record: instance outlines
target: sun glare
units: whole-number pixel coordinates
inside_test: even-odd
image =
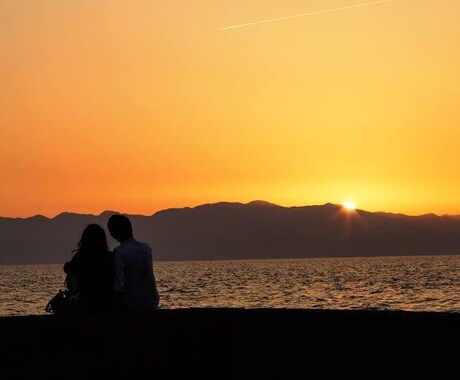
[[[356,204],[354,202],[350,201],[347,201],[343,203],[343,207],[347,210],[348,210],[352,211],[356,209]]]

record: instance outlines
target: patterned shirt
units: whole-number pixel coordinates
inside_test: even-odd
[[[115,269],[114,290],[120,292],[122,300],[122,307],[128,311],[133,312],[147,312],[158,308],[159,298],[153,269],[152,252],[148,244],[139,242],[134,239],[128,239],[119,246],[114,249],[115,263]]]

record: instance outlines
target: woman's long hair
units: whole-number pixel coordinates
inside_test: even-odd
[[[100,255],[105,254],[108,250],[108,246],[106,234],[104,230],[100,225],[96,224],[90,224],[85,228],[83,232],[80,240],[78,244],[78,249],[74,250],[75,256],[79,256],[79,258],[86,261],[87,260],[91,261],[91,259],[99,259]]]

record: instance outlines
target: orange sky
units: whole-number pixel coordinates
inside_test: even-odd
[[[62,211],[97,213],[105,209],[148,214],[160,209],[218,201],[248,201],[259,198],[284,205],[301,205],[354,200],[360,208],[418,214],[428,212],[460,214],[460,22],[460,3],[456,0],[396,0],[381,4],[223,32],[218,29],[230,25],[362,3],[370,1],[338,0],[132,0],[0,0],[0,216],[54,215]]]

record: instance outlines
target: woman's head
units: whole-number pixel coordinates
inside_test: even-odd
[[[90,224],[85,228],[83,232],[80,240],[78,244],[78,252],[104,252],[108,251],[108,245],[105,231],[100,225],[96,224]]]

